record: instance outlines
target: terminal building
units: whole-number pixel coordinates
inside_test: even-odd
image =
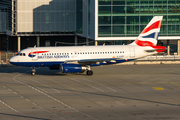
[[[127,44],[131,42],[137,38],[137,37],[148,23],[154,16],[163,16],[163,20],[159,37],[158,45],[162,45],[167,47],[167,51],[165,54],[169,55],[172,54],[176,54],[180,55],[180,0],[0,0],[0,50],[3,50],[16,52],[20,50],[28,47],[39,46],[66,46],[89,45],[101,45],[105,43],[107,45],[118,45]]]

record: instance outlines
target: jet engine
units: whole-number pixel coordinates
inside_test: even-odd
[[[85,71],[86,69],[86,67],[82,67],[81,65],[77,64],[61,64],[61,72],[64,73],[81,73]]]

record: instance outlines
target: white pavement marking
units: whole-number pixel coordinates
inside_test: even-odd
[[[39,82],[35,80],[30,79],[33,81],[37,83],[42,84],[42,85],[47,87],[59,93],[61,93],[61,92],[45,84]]]
[[[48,110],[46,110],[46,109],[41,107],[30,100],[26,98],[25,98],[21,95],[16,92],[13,92],[12,90],[5,86],[2,86],[5,88],[9,90],[11,90],[11,92],[12,92],[17,95],[18,95],[23,99],[24,99],[29,102],[30,102],[36,106],[37,106],[42,109],[49,113],[54,114],[52,115],[58,116],[58,115]]]
[[[96,83],[90,80],[82,78],[84,79],[82,80],[90,81],[88,82],[93,82],[94,83],[102,86],[115,92],[117,92],[117,91],[111,88],[99,83]]]
[[[10,90],[9,88],[8,90],[12,92],[11,88]]]
[[[1,103],[6,106],[10,109],[24,116],[33,120],[33,119],[28,116],[25,114],[15,109],[6,103],[1,100],[0,99],[0,103]]]
[[[84,84],[89,86],[102,92],[104,92],[104,91],[98,88],[87,83],[83,83],[78,80],[72,78],[70,79],[80,83]]]
[[[29,87],[30,88],[48,97],[63,105],[75,111],[87,116],[95,120],[100,120],[94,117],[79,110],[77,110],[77,109],[70,106],[59,100],[55,98],[40,90],[39,90],[32,86],[23,82],[17,80],[16,77],[18,76],[16,76],[12,79],[15,81]],[[62,117],[60,117],[63,119],[66,119]],[[23,74],[19,74],[19,76],[21,75]]]
[[[42,89],[41,88],[34,85],[31,86],[37,87],[36,88],[41,90],[47,93],[48,93],[46,90]]]

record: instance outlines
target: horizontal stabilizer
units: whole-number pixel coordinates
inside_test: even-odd
[[[151,49],[147,50],[144,51],[148,52],[156,52],[154,51],[161,52],[166,51],[166,47],[162,46],[150,46],[154,49],[149,50]]]

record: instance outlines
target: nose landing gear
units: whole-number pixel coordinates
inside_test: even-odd
[[[34,76],[35,76],[35,73],[36,71],[34,66],[32,69],[31,75]]]

